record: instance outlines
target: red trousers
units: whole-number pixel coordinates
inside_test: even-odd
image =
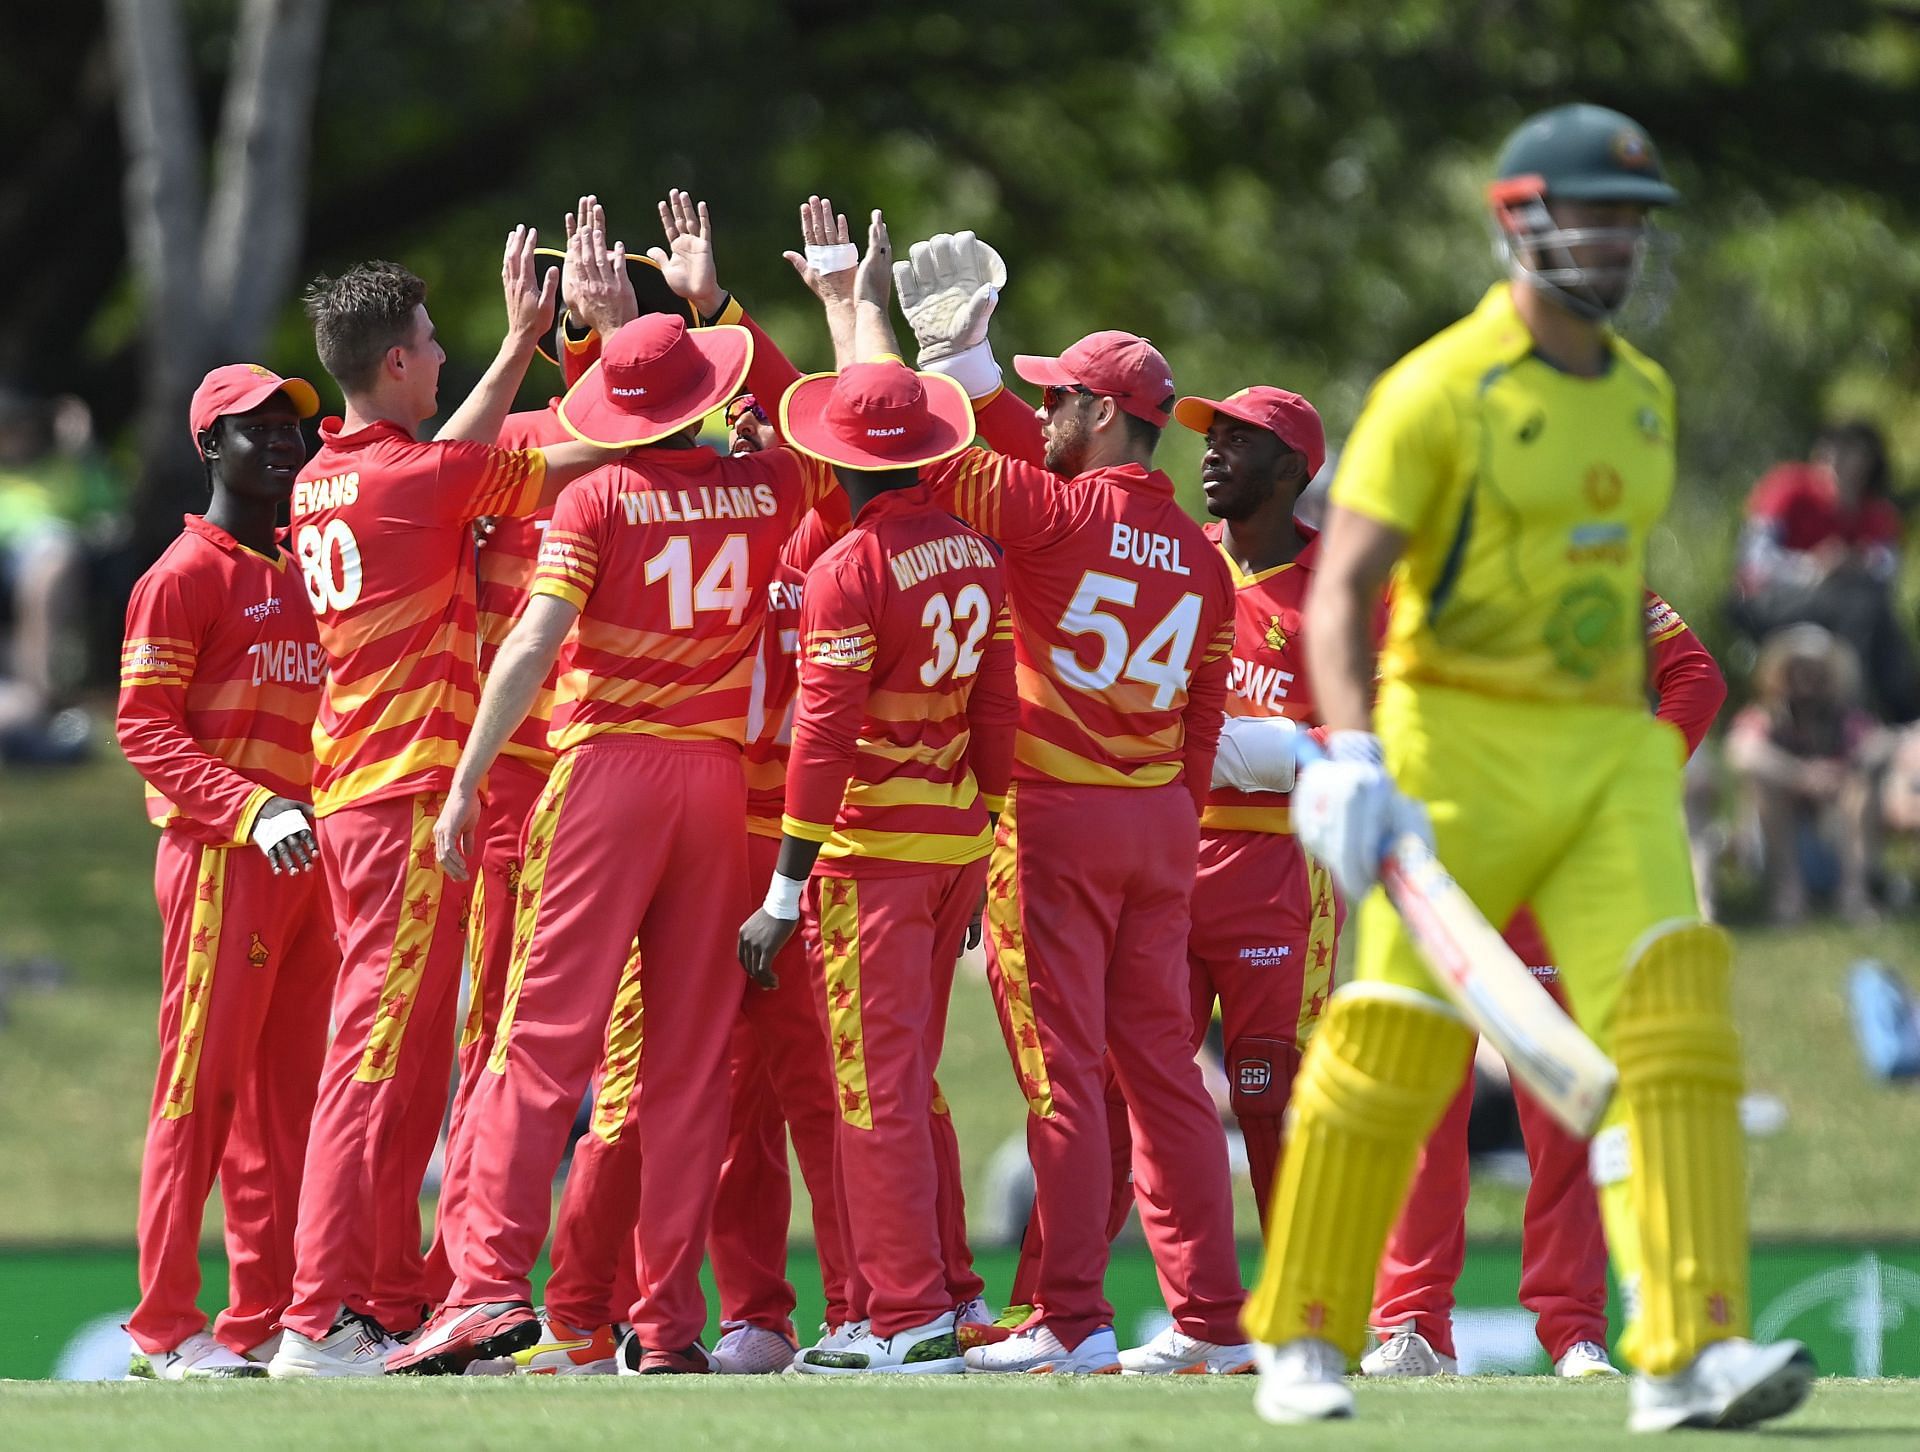
[[[1129,1113],[1135,1193],[1167,1306],[1180,1330],[1202,1340],[1235,1344],[1243,1295],[1235,1255],[1225,1139],[1192,1052],[1192,998],[1186,954],[1199,834],[1191,796],[1183,786],[1112,788],[1018,781],[1000,820],[989,888],[990,974],[1016,1074],[1029,1105],[1027,1136],[1043,1244],[1036,1301],[1043,1322],[1070,1348],[1112,1319],[1102,1288],[1109,1250],[1106,1228],[1115,1193],[1105,1077],[1108,1054]],[[1115,844],[1113,850],[1088,852],[1088,843]]]
[[[848,1320],[845,1254],[835,1184],[836,1090],[812,984],[815,976],[797,933],[773,963],[779,987],[768,991],[748,986],[730,1046],[731,1120],[708,1246],[723,1319],[788,1331],[796,1298],[785,1273],[791,1200],[787,1148],[789,1134],[809,1194],[829,1325]],[[780,838],[748,836],[749,884],[764,885],[773,874]]]
[[[207,1324],[195,1302],[201,1285],[199,1247],[205,1204],[218,1175],[223,1200],[231,1302],[215,1322],[214,1335],[229,1349],[240,1353],[267,1339],[292,1298],[295,1230],[303,1158],[327,1029],[327,1006],[340,962],[323,883],[317,873],[278,876],[255,846],[212,847],[165,830],[156,851],[156,893],[162,920],[160,1059],[142,1164],[138,1228],[141,1299],[126,1327],[137,1345],[149,1354],[170,1350]]]
[[[735,934],[746,909],[745,791],[739,751],[728,744],[608,734],[563,753],[527,827],[520,909],[525,945],[516,955],[492,1055],[468,1106],[469,1119],[489,1132],[469,1135],[454,1172],[445,1231],[455,1305],[529,1299],[529,1273],[548,1229],[551,1185],[576,1109],[602,1055],[622,967],[638,939],[638,996],[646,1018],[633,1105],[641,1158],[636,1245],[639,1292],[630,1316],[643,1346],[679,1349],[698,1339],[707,1317],[698,1277],[726,1135],[726,1053],[745,981],[735,958]]]
[[[815,876],[803,915],[808,956],[817,974],[819,1013],[828,1037],[837,1095],[836,1154],[841,1225],[856,1275],[852,1310],[883,1337],[931,1321],[961,1300],[950,1287],[940,1208],[945,1150],[939,1130],[951,1128],[934,1077],[942,1047],[954,968],[986,878],[985,860],[964,866],[902,871],[897,864],[851,876]]]
[[[1531,1174],[1524,1210],[1520,1302],[1537,1316],[1536,1335],[1554,1361],[1580,1340],[1607,1343],[1607,1251],[1596,1193],[1589,1176],[1587,1145],[1564,1130],[1517,1081],[1515,1099]],[[1442,1355],[1455,1355],[1452,1321],[1454,1288],[1465,1259],[1464,1217],[1469,1193],[1467,1133],[1472,1097],[1472,1071],[1424,1148],[1405,1207],[1387,1245],[1377,1279],[1372,1323],[1387,1329],[1409,1321]],[[1520,910],[1505,936],[1520,958],[1545,976],[1551,956],[1530,913]],[[1545,979],[1556,1000],[1566,1002],[1556,975]]]
[[[467,936],[468,1004],[458,1039],[457,1078],[448,1125],[445,1161],[450,1166],[462,1155],[467,1106],[489,1056],[505,993],[516,923],[524,829],[549,773],[517,757],[502,755],[490,771],[475,834],[475,852],[478,863]],[[427,1299],[436,1304],[444,1299],[452,1284],[443,1235],[437,1232],[427,1255]],[[446,1220],[447,1201],[441,1196],[441,1224]]]
[[[1202,830],[1187,949],[1192,994],[1191,1047],[1197,1053],[1218,1003],[1222,1020],[1231,1103],[1246,1146],[1250,1178],[1262,1224],[1282,1145],[1283,1118],[1304,1046],[1324,1007],[1334,968],[1342,909],[1325,869],[1308,857],[1291,835],[1233,830]],[[1129,1173],[1131,1142],[1126,1102],[1111,1071],[1107,1078],[1108,1121],[1114,1192],[1106,1222],[1109,1240],[1118,1235],[1135,1200]],[[1028,1304],[1037,1292],[1043,1240],[1036,1217],[1029,1217],[1009,1303]]]
[[[324,1336],[343,1306],[373,1315],[394,1331],[417,1324],[429,1293],[421,1241],[418,1196],[446,1106],[453,1053],[453,1025],[469,891],[443,876],[435,859],[431,829],[445,798],[437,792],[339,809],[318,822],[318,834],[333,914],[342,936],[342,968],[332,1003],[333,1039],[323,1064],[301,1188],[293,1301],[281,1324],[310,1337]]]

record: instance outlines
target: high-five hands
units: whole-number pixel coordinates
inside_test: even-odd
[[[667,247],[648,248],[647,256],[658,265],[671,291],[694,304],[703,319],[713,318],[724,307],[726,294],[718,284],[712,241],[712,232],[706,202],[695,202],[686,191],[675,189],[657,206]]]
[[[607,338],[638,315],[638,301],[627,269],[624,242],[618,241],[608,248],[605,209],[592,194],[580,197],[577,212],[566,214],[567,254],[562,266],[561,299],[572,321]]]
[[[508,337],[530,348],[552,328],[560,281],[558,271],[550,269],[543,279],[536,265],[537,230],[521,225],[508,235],[503,258],[502,281],[508,318]]]
[[[910,246],[908,257],[894,264],[894,278],[903,311],[918,343],[918,367],[953,377],[976,399],[990,393],[1000,385],[1000,371],[989,344],[989,323],[1007,279],[1005,264],[996,251],[968,230],[952,234],[939,234]]]
[[[787,251],[783,255],[809,289],[826,305],[849,304],[853,301],[857,253],[852,245],[846,216],[835,212],[830,198],[811,196],[798,209],[804,252]]]

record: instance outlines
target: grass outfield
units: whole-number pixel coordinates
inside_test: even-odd
[[[1565,1385],[1542,1378],[1465,1378],[1418,1384],[1361,1386],[1357,1422],[1303,1431],[1267,1427],[1251,1413],[1251,1379],[972,1379],[899,1377],[858,1384],[809,1378],[684,1379],[641,1384],[610,1378],[270,1385],[9,1384],[0,1394],[12,1447],[205,1451],[209,1447],[288,1446],[306,1451],[375,1445],[476,1452],[540,1446],[722,1447],[767,1452],[783,1449],[915,1448],[994,1440],[1024,1448],[1208,1447],[1209,1452],[1307,1446],[1367,1452],[1537,1452],[1619,1447],[1627,1399],[1623,1386]],[[1759,1434],[1767,1447],[1912,1450],[1920,1423],[1920,1381],[1821,1382],[1807,1407]]]
[[[15,994],[0,1039],[0,1236],[9,1243],[126,1243],[132,1235],[146,1107],[153,1085],[158,919],[152,895],[153,832],[143,818],[138,778],[116,754],[75,772],[0,774],[0,959],[47,953],[69,965],[69,982],[58,991]],[[1853,1046],[1841,988],[1855,958],[1874,955],[1914,972],[1913,921],[1861,931],[1826,922],[1795,931],[1738,928],[1737,1009],[1753,1088],[1783,1100],[1788,1117],[1783,1131],[1752,1143],[1753,1229],[1770,1237],[1911,1237],[1916,1180],[1911,1147],[1920,1143],[1920,1091],[1869,1083]],[[957,982],[941,1079],[956,1120],[972,1205],[983,1209],[987,1160],[1021,1126],[1023,1115],[984,983],[964,973]],[[1476,1184],[1468,1222],[1472,1235],[1518,1233],[1521,1195],[1509,1186]],[[804,1190],[795,1182],[795,1233],[809,1237]],[[1240,1227],[1245,1238],[1258,1234],[1243,1185]]]

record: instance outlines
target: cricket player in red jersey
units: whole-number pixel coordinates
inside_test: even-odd
[[[322,1073],[301,1194],[294,1296],[271,1371],[277,1376],[380,1375],[393,1345],[386,1333],[418,1321],[427,1287],[417,1194],[446,1103],[467,891],[445,883],[433,858],[431,830],[474,708],[474,580],[466,558],[476,517],[528,513],[607,455],[581,442],[511,452],[471,440],[496,438],[539,335],[551,324],[556,282],[534,291],[533,233],[516,228],[502,264],[510,328],[495,363],[433,442],[417,439],[417,426],[435,411],[441,363],[420,280],[392,263],[364,264],[308,290],[319,357],[346,394],[346,418],[322,423],[322,446],[294,486],[292,540],[329,669],[314,734],[314,806],[330,898],[343,935],[343,965],[332,1008],[334,1036]]]
[[[1199,859],[1188,942],[1194,1048],[1204,1037],[1218,1003],[1223,1026],[1231,1103],[1242,1132],[1256,1201],[1263,1214],[1281,1144],[1282,1120],[1302,1047],[1316,1022],[1330,986],[1341,910],[1324,870],[1302,852],[1290,829],[1286,794],[1293,774],[1292,734],[1317,720],[1297,641],[1316,534],[1294,517],[1299,494],[1325,461],[1324,431],[1317,411],[1299,394],[1257,385],[1218,401],[1184,397],[1174,407],[1175,420],[1207,438],[1201,483],[1213,522],[1203,528],[1231,570],[1235,588],[1235,636],[1223,735],[1201,824]],[[1108,1085],[1116,1187],[1106,1226],[1117,1235],[1134,1201],[1125,1176],[1131,1145],[1123,1101]],[[1045,1245],[1037,1221],[1030,1220],[1010,1300],[1026,1301],[1036,1283]],[[1190,1359],[1175,1330],[1152,1359],[1179,1367]]]
[[[468,1110],[491,1129],[452,1170],[446,1239],[455,1282],[447,1300],[392,1370],[438,1375],[523,1348],[540,1335],[527,1280],[550,1218],[549,1184],[578,1101],[601,1057],[616,987],[637,935],[646,1030],[634,1106],[642,1159],[637,1245],[640,1292],[619,1359],[626,1373],[708,1371],[698,1338],[707,1314],[698,1276],[725,1134],[725,1054],[742,991],[723,910],[745,902],[745,791],[740,759],[766,594],[782,542],[832,483],[827,471],[786,450],[724,460],[696,443],[699,421],[739,388],[752,342],[739,328],[687,329],[681,320],[653,315],[625,325],[563,403],[560,416],[577,435],[638,452],[567,491],[555,509],[526,611],[497,659],[434,838],[449,875],[464,879],[481,780],[527,709],[570,630],[552,739],[561,756],[527,830],[515,956],[489,1068]],[[618,825],[643,818],[648,831],[638,838]]]
[[[1618,1375],[1607,1353],[1607,1250],[1596,1193],[1588,1173],[1588,1145],[1567,1132],[1516,1080],[1514,1098],[1531,1173],[1524,1212],[1519,1302],[1537,1315],[1536,1333],[1559,1377],[1577,1379]],[[1424,1146],[1408,1198],[1386,1247],[1376,1282],[1372,1322],[1383,1341],[1361,1361],[1368,1376],[1426,1376],[1457,1371],[1452,1321],[1453,1293],[1465,1256],[1464,1218],[1469,1191],[1468,1130],[1473,1083],[1471,1072]],[[1690,754],[1705,739],[1726,697],[1726,681],[1710,653],[1667,601],[1648,591],[1645,620],[1650,688],[1656,699],[1655,715],[1680,729]],[[1565,1005],[1554,958],[1530,910],[1522,907],[1506,928],[1506,942]]]
[[[741,928],[739,957],[757,983],[773,987],[772,957],[793,935],[807,893],[807,936],[839,1088],[838,1160],[841,1218],[865,1294],[865,1325],[838,1345],[809,1348],[793,1364],[804,1373],[961,1372],[963,1365],[937,1219],[898,1210],[937,1201],[940,1157],[929,1129],[953,967],[984,888],[991,823],[1009,777],[1016,706],[998,556],[993,546],[937,506],[916,472],[965,448],[974,428],[965,392],[948,379],[914,374],[897,361],[859,363],[797,383],[783,402],[782,431],[796,447],[835,466],[854,512],[853,529],[810,569],[802,615],[801,677],[779,858],[764,907]],[[859,326],[874,331],[873,354],[891,347],[885,316],[891,257],[871,245],[860,275]]]
[[[1045,389],[1037,415],[997,388],[998,371],[987,354],[985,390],[954,372],[954,327],[986,334],[977,291],[963,286],[943,305],[944,283],[919,274],[919,248],[898,270],[904,306],[922,349],[945,348],[949,373],[975,396],[981,429],[1001,453],[971,449],[924,472],[947,507],[1003,545],[1015,628],[1020,717],[1012,793],[998,827],[988,904],[991,975],[1029,1113],[1027,1138],[1045,1247],[1035,1317],[1013,1337],[965,1352],[972,1371],[1116,1372],[1122,1368],[1102,1291],[1113,1174],[1108,1148],[1105,1054],[1132,1111],[1136,1196],[1188,1369],[1238,1370],[1248,1359],[1237,1324],[1241,1300],[1224,1138],[1192,1054],[1186,946],[1203,808],[1222,722],[1233,633],[1234,591],[1225,560],[1175,501],[1172,482],[1150,462],[1176,393],[1166,360],[1144,339],[1116,331],[1090,334],[1057,358],[1016,358],[1019,375]],[[1088,841],[1152,844],[1152,851],[1087,853]],[[1173,1369],[1158,1343],[1142,1350],[1139,1369]]]
[[[135,1347],[129,1376],[170,1380],[265,1375],[275,1326],[292,1293],[294,1221],[304,1146],[326,1034],[326,1006],[340,962],[308,812],[312,770],[311,734],[324,666],[311,611],[275,539],[275,522],[306,453],[298,422],[319,407],[312,385],[247,363],[210,372],[192,397],[189,423],[211,481],[212,501],[136,584],[128,609],[117,720],[120,747],[144,779],[149,816],[161,830],[155,877],[163,929],[159,1067],[142,1165],[139,1220],[141,1298],[127,1326]],[[197,1304],[201,1218],[217,1174],[223,1193],[231,1302],[210,1331]]]

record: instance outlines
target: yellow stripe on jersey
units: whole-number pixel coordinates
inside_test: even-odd
[[[1124,770],[1089,760],[1068,749],[1062,748],[1022,729],[1017,733],[1015,754],[1017,763],[1033,768],[1053,780],[1074,784],[1131,787],[1147,787],[1163,785],[1175,780],[1181,775],[1182,765],[1178,762],[1151,762]]]
[[[855,1128],[871,1129],[873,1124],[865,1060],[861,1012],[858,884],[854,879],[829,877],[818,880],[818,911],[832,1059],[837,1083],[841,1120]]]
[[[425,738],[412,743],[388,760],[375,763],[333,779],[325,789],[315,790],[314,811],[316,817],[324,817],[409,776],[436,766],[453,767],[457,765],[461,747],[459,742],[438,738]]]
[[[986,923],[994,948],[992,961],[1001,979],[1007,1033],[1020,1086],[1032,1114],[1052,1118],[1054,1107],[1047,1065],[1037,1029],[1026,961],[1017,858],[1016,783],[1009,792],[989,866]]]
[[[438,865],[433,842],[433,825],[446,796],[440,792],[413,797],[408,866],[398,929],[380,995],[380,1006],[354,1079],[367,1084],[391,1079],[397,1071],[402,1042],[417,998],[447,881]]]
[[[1291,835],[1290,807],[1284,805],[1265,807],[1208,805],[1203,810],[1200,820],[1202,830],[1243,831],[1279,835]]]
[[[992,830],[984,824],[975,836],[934,833],[919,833],[837,828],[825,839],[820,856],[832,859],[851,857],[875,858],[940,865],[963,865],[977,861],[994,849]]]
[[[487,1067],[495,1074],[505,1073],[508,1046],[538,914],[549,853],[575,762],[573,755],[562,756],[536,804],[526,830],[518,898],[515,904],[515,932],[501,1013]]]
[[[1310,898],[1309,930],[1295,1042],[1303,1051],[1318,1026],[1332,987],[1337,937],[1336,907],[1329,872],[1310,854],[1306,860]]]
[[[644,1016],[640,955],[636,941],[622,970],[609,1020],[601,1078],[590,1122],[590,1132],[609,1146],[617,1143],[630,1117],[639,1080],[644,1034]]]
[[[193,1112],[197,1074],[203,1046],[223,916],[225,877],[228,847],[201,846],[195,876],[195,904],[190,918],[187,966],[180,1025],[173,1066],[162,1113],[164,1119],[177,1119]]]

